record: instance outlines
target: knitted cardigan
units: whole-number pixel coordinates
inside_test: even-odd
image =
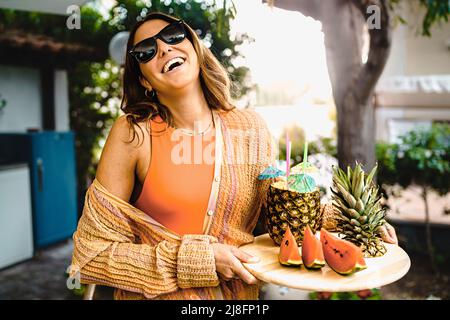
[[[215,266],[215,260],[211,244],[217,242],[238,246],[252,242],[254,238],[252,234],[256,224],[270,184],[270,180],[258,180],[257,176],[268,165],[274,163],[274,145],[266,124],[255,111],[235,109],[227,112],[221,111],[214,113],[217,119],[216,130],[219,134],[216,144],[223,152],[216,153],[220,171],[220,181],[215,197],[215,211],[212,217],[205,216],[205,222],[209,218],[204,234],[188,235],[180,236],[152,219],[149,215],[111,194],[95,179],[86,194],[84,208],[76,231],[73,236],[74,246],[70,276],[86,284],[97,284],[115,287],[114,299],[257,299],[261,283],[249,285],[239,279],[226,281],[218,277]]]

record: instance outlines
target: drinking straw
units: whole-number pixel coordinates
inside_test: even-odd
[[[303,168],[306,169],[307,158],[308,154],[308,143],[309,142],[305,141],[304,149],[303,164]]]
[[[291,143],[289,139],[288,133],[286,133],[286,190],[287,188],[287,183],[290,172],[290,165],[291,147]]]
[[[293,142],[289,141],[289,149],[288,160],[289,158],[288,163],[288,170],[287,177],[291,174],[290,173],[290,163],[291,153],[292,147],[292,143]],[[286,179],[286,184],[287,182],[287,178]]]
[[[286,176],[288,177],[290,173],[290,164],[291,146],[291,142],[289,140],[288,134],[286,134]]]
[[[308,152],[308,141],[305,141],[304,150],[303,160],[303,164],[302,164],[304,171],[306,168]],[[305,179],[306,184],[309,190],[311,187],[308,180],[309,179]]]

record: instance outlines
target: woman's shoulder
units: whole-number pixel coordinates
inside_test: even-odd
[[[145,138],[147,130],[147,123],[144,121],[136,123],[132,123],[128,120],[127,115],[123,115],[116,119],[108,135],[108,140],[111,140],[111,142],[121,145],[126,148],[134,149],[139,147]]]
[[[146,141],[145,126],[142,124],[133,124],[128,121],[127,116],[123,115],[116,119],[108,135],[104,146],[102,152],[100,160],[99,167],[103,164],[107,163],[107,164],[119,162],[129,162],[132,166],[139,156],[139,152],[144,141]]]
[[[105,188],[118,197],[126,201],[130,198],[134,185],[135,169],[141,153],[142,141],[146,135],[136,128],[136,133],[133,133],[133,126],[139,127],[140,125],[131,124],[125,116],[120,116],[114,123],[109,133],[105,144],[102,151],[96,174],[96,178]],[[137,137],[140,137],[141,143],[137,142]]]

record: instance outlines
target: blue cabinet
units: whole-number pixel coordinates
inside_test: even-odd
[[[0,163],[28,162],[30,167],[30,180],[33,208],[33,218],[34,246],[38,249],[71,237],[76,228],[77,222],[77,197],[74,136],[73,132],[54,132],[48,131],[23,134],[0,134]]]

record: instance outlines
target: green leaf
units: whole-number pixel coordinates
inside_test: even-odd
[[[381,184],[390,185],[398,184],[404,188],[414,184],[429,187],[442,195],[448,193],[450,187],[448,183],[450,179],[450,125],[446,123],[437,123],[432,125],[430,129],[417,129],[409,132],[400,137],[401,144],[397,144],[377,143],[376,150],[377,158],[379,165],[378,179]]]

